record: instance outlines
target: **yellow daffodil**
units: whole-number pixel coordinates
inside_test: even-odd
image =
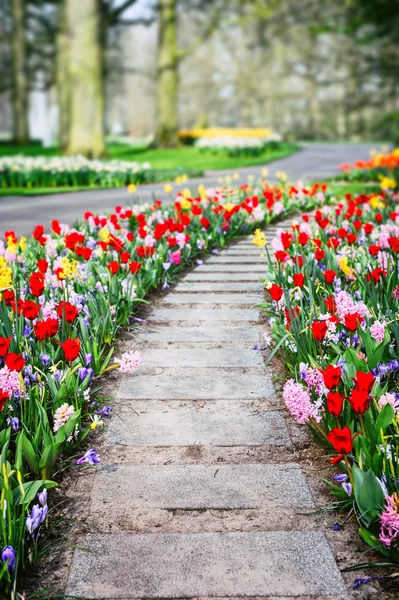
[[[180,200],[180,206],[182,210],[187,210],[191,208],[191,201],[190,203],[187,199],[183,198],[184,199]]]
[[[191,193],[190,189],[186,188],[183,191],[183,195],[185,199],[191,198]]]
[[[164,185],[164,192],[167,193],[171,193],[173,189],[172,185],[168,183]]]
[[[371,208],[375,209],[384,207],[384,205],[382,201],[375,195],[374,195],[370,198],[369,203]]]
[[[262,248],[266,246],[266,237],[264,232],[259,229],[256,229],[255,232],[253,239],[252,237],[252,242],[260,248]]]
[[[276,176],[282,181],[286,181],[287,179],[288,178],[286,173],[282,171],[278,171],[277,173],[276,171]]]
[[[350,275],[352,271],[348,264],[348,259],[345,255],[338,260],[338,262],[340,267],[344,274],[348,276],[349,275]]]
[[[233,176],[233,180],[238,180],[240,176],[239,173],[234,173]]]
[[[98,234],[101,240],[106,243],[109,243],[110,239],[110,232],[108,228],[107,227],[103,227],[103,228],[99,230]]]
[[[128,193],[133,194],[136,192],[137,188],[137,186],[136,185],[132,183],[133,184],[129,184],[127,188],[128,192]]]
[[[269,173],[269,169],[267,168],[263,168],[261,172],[262,177],[267,177]]]
[[[385,176],[386,177],[381,177],[381,180],[380,185],[381,189],[395,189],[397,184],[396,180]]]

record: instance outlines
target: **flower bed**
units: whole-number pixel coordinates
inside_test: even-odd
[[[378,153],[374,151],[371,154],[371,158],[367,161],[357,161],[352,165],[345,163],[341,164],[340,169],[345,173],[344,178],[349,181],[380,182],[381,189],[396,189],[399,178],[399,147],[389,153]],[[344,177],[340,176],[340,180]]]
[[[318,210],[311,216],[305,215],[288,231],[280,231],[271,244],[265,293],[268,300],[264,305],[276,342],[275,351],[282,349],[292,377],[284,386],[284,398],[287,408],[298,423],[306,424],[317,442],[328,449],[335,474],[326,481],[336,499],[337,506],[347,511],[354,511],[360,526],[360,536],[393,563],[399,561],[399,402],[398,387],[399,365],[398,355],[399,333],[399,230],[398,193],[382,192],[377,195],[348,196],[345,200]]]
[[[216,137],[202,137],[196,140],[195,146],[205,152],[210,152],[216,154],[224,153],[230,156],[258,156],[268,149],[273,149],[278,148],[281,137],[275,134],[265,137],[256,137],[234,136],[229,135]]]
[[[197,129],[179,131],[179,138],[185,144],[192,145],[194,144],[203,151],[215,153],[226,153],[231,156],[257,156],[261,154],[268,148],[277,148],[282,139],[280,135],[270,129],[264,128],[214,128],[202,129]]]
[[[150,167],[149,163],[142,163],[115,160],[105,161],[87,159],[81,156],[69,157],[54,157],[50,158],[42,157],[11,156],[0,158],[0,188],[22,188],[95,186],[112,187],[124,186],[133,183],[141,183],[146,180],[146,174]]]
[[[173,205],[162,207],[160,200],[149,206],[117,207],[110,216],[87,214],[75,229],[53,220],[51,233],[47,235],[39,224],[29,238],[17,238],[13,231],[8,231],[0,245],[0,587],[5,597],[16,589],[18,572],[27,562],[35,559],[40,532],[48,521],[47,489],[56,486],[57,473],[74,464],[97,464],[100,458],[93,449],[78,454],[79,444],[112,413],[99,399],[98,377],[116,367],[127,373],[140,365],[140,351],[127,353],[119,359],[113,359],[113,345],[120,327],[134,323],[133,312],[150,290],[169,286],[177,274],[197,257],[267,223],[300,209],[309,209],[330,199],[326,186],[315,185],[308,189],[273,188],[262,182],[253,186],[244,185],[238,190],[207,191],[200,186],[198,197],[190,197],[186,190]]]

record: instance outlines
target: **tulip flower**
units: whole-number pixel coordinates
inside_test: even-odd
[[[293,277],[293,281],[295,286],[302,288],[304,284],[305,279],[305,275],[304,275],[301,273],[295,273]]]
[[[370,402],[369,395],[367,391],[359,391],[355,389],[351,393],[348,400],[352,408],[356,414],[362,415],[368,409]]]
[[[73,323],[80,311],[73,305],[68,302],[63,302],[63,301],[59,303],[57,309],[57,313],[60,319],[64,319],[66,323]]]
[[[344,399],[339,392],[328,392],[327,396],[326,401],[327,408],[330,414],[334,416],[340,416],[342,412],[343,405]]]
[[[65,359],[70,362],[74,361],[78,357],[80,350],[80,341],[78,337],[74,339],[66,339],[64,343],[60,343],[60,345],[64,351]]]
[[[275,302],[279,301],[283,295],[284,291],[281,287],[273,283],[271,287],[265,290],[270,294],[270,295]]]
[[[327,323],[324,321],[319,321],[315,320],[312,325],[311,327],[314,338],[317,341],[322,341],[326,335],[328,327],[327,328]]]
[[[355,388],[357,391],[370,393],[373,387],[375,378],[371,372],[366,373],[361,371],[357,371],[356,378],[352,378],[355,384]]]
[[[27,361],[23,358],[22,354],[18,354],[11,352],[10,351],[5,358],[5,362],[7,367],[12,371],[15,371],[20,372],[24,366],[26,362]]]
[[[336,452],[340,455],[347,454],[351,452],[353,447],[353,438],[351,430],[348,426],[345,426],[341,429],[337,427],[332,429],[328,434],[328,440],[331,444]]]
[[[7,338],[1,337],[0,338],[0,358],[5,356],[8,352],[12,337],[11,336]]]
[[[330,284],[334,282],[336,276],[336,272],[332,270],[326,270],[324,273],[324,277],[327,284]]]
[[[363,320],[361,314],[360,316],[357,312],[352,314],[346,314],[344,318],[345,322],[345,326],[348,330],[352,332],[357,331],[359,324],[359,322]]]
[[[327,388],[331,390],[338,386],[341,376],[341,367],[334,365],[328,365],[323,373],[324,383]]]

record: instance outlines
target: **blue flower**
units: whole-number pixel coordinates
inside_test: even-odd
[[[84,456],[77,460],[75,464],[79,464],[87,463],[91,465],[95,465],[100,463],[100,456],[93,450],[95,449],[89,449],[84,455]]]
[[[14,548],[11,546],[5,546],[2,551],[1,556],[2,561],[3,563],[7,563],[7,570],[12,572],[15,568],[16,558],[16,554]]]

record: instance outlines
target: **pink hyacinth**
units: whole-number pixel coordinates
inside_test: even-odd
[[[397,493],[395,493],[391,496],[386,497],[386,507],[384,512],[380,516],[381,531],[380,532],[379,541],[383,543],[386,547],[390,548],[392,544],[396,544],[399,539],[399,497]]]
[[[285,384],[283,392],[283,398],[288,409],[298,423],[303,424],[308,422],[312,418],[318,423],[321,419],[316,407],[312,404],[309,393],[299,384],[292,379],[290,379]]]
[[[306,382],[310,390],[314,385],[315,391],[316,395],[320,393],[324,387],[324,379],[322,373],[318,370],[309,367],[306,371]]]
[[[398,411],[397,401],[395,395],[391,393],[386,393],[381,396],[378,401],[378,408],[381,410],[384,405],[389,404],[390,404],[395,411],[395,412],[399,412]]]
[[[120,364],[120,371],[123,373],[131,373],[140,365],[142,360],[140,351],[131,351],[123,353],[121,359],[115,358],[115,362]]]
[[[379,343],[380,343],[384,340],[386,324],[385,322],[381,322],[377,320],[373,324],[370,328],[370,333],[373,338]]]
[[[11,370],[5,365],[0,371],[0,388],[3,392],[8,393],[9,397],[16,392],[20,392],[20,388],[21,386],[19,374],[17,371]]]

